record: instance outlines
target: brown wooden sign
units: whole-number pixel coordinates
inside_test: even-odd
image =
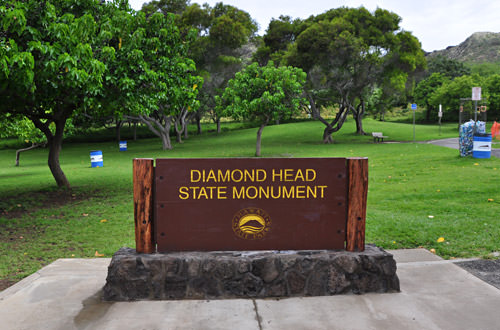
[[[157,159],[154,174],[154,193],[147,195],[146,200],[153,198],[154,227],[150,214],[143,219],[136,213],[136,232],[146,233],[145,238],[136,239],[138,252],[153,253],[149,248],[142,250],[142,246],[150,246],[140,241],[155,241],[157,252],[178,251],[242,250],[292,250],[345,249],[347,237],[351,237],[346,246],[351,250],[364,250],[364,223],[366,211],[367,159],[324,158],[280,159],[267,159],[261,158],[233,159]],[[152,160],[134,160],[134,173],[151,173],[144,170],[135,170],[139,166],[152,166]],[[136,184],[141,185],[141,178],[134,177],[134,205],[136,210],[148,209],[136,202]],[[350,206],[349,198],[354,204]]]

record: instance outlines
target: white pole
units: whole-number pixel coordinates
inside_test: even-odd
[[[442,106],[440,103],[439,108],[439,115],[438,113],[439,121],[439,135],[441,135],[441,127],[442,111]]]

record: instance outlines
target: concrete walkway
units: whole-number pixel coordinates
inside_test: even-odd
[[[401,284],[401,292],[392,294],[376,294],[260,300],[244,299],[228,300],[155,301],[107,303],[100,301],[101,288],[104,284],[110,259],[60,259],[27,278],[0,293],[0,329],[202,329],[315,329],[408,329],[472,329],[495,330],[500,328],[500,290],[486,283],[449,261],[445,261],[423,249],[392,251],[398,264],[398,274]]]
[[[427,141],[427,143],[436,145],[455,149],[459,150],[459,138],[446,138],[448,139],[443,139],[437,140]],[[500,149],[496,148],[492,148],[491,153],[491,155],[500,158]]]

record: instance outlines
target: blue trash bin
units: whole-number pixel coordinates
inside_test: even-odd
[[[98,150],[96,151],[92,151],[90,152],[91,164],[91,168],[99,167],[103,167],[103,156],[102,151]]]
[[[119,144],[119,150],[122,151],[127,151],[127,141],[120,141]]]
[[[476,158],[483,158],[481,159],[491,158],[491,149],[492,139],[491,135],[485,134],[481,134],[483,135],[476,135],[474,136],[473,145],[473,157]]]

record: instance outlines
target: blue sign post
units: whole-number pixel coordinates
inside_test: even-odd
[[[412,105],[411,103],[411,108],[413,111],[413,139],[414,143],[416,142],[415,125],[415,113],[417,109],[417,104],[413,103]]]

